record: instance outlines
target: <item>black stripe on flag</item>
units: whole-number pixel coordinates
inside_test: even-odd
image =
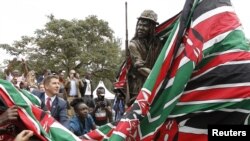
[[[236,112],[238,111],[232,112],[218,111],[216,111],[208,113],[203,113],[189,114],[175,119],[179,122],[186,120],[187,120],[183,126],[191,127],[196,128],[203,129],[207,129],[208,124],[209,125],[222,124],[239,125],[243,125],[248,116],[248,113]]]
[[[246,63],[248,64],[238,64],[228,65],[218,66],[218,67],[194,80],[190,81],[185,89],[185,91],[196,89],[196,88],[210,86],[224,84],[228,84],[241,83],[250,82],[250,63]]]
[[[201,15],[216,8],[224,6],[232,6],[231,2],[228,0],[212,0],[214,1],[208,0],[203,0],[197,7],[194,11],[193,17],[193,21],[194,20],[200,16]]]

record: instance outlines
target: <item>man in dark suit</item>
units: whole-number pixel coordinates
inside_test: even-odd
[[[43,82],[44,84],[45,92],[43,92],[35,95],[40,98],[41,102],[42,100],[41,108],[50,112],[53,117],[64,126],[67,127],[68,127],[68,123],[67,108],[67,104],[65,100],[57,96],[57,95],[59,92],[60,85],[59,82],[59,77],[56,75],[47,75],[49,76],[45,77]]]

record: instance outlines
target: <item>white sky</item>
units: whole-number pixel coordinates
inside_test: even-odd
[[[90,15],[96,15],[98,19],[102,19],[108,22],[111,29],[115,32],[115,36],[121,38],[124,44],[125,38],[125,1],[127,1],[128,5],[128,32],[129,40],[133,36],[135,31],[135,27],[137,19],[143,10],[147,9],[151,9],[155,11],[158,15],[158,22],[160,23],[164,21],[178,13],[183,7],[185,0],[2,0],[0,2],[1,7],[0,10],[0,44],[6,43],[11,44],[16,40],[20,40],[23,35],[33,36],[36,29],[42,29],[48,21],[46,16],[52,14],[58,19],[65,19],[69,20],[76,19],[83,19]],[[235,8],[237,14],[240,19],[245,30],[245,33],[248,38],[250,38],[250,18],[248,14],[249,10],[248,11],[249,6],[246,2],[246,0],[231,0]],[[11,57],[4,52],[5,51],[0,50],[1,57],[0,62],[4,59]]]

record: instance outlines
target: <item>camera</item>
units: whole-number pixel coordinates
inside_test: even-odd
[[[102,95],[99,97],[100,105],[101,107],[105,107],[106,105],[104,99],[104,95]]]

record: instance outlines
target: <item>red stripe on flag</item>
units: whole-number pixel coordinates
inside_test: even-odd
[[[205,134],[195,134],[189,133],[179,132],[178,137],[178,141],[208,141],[208,136]]]
[[[154,134],[158,136],[156,136],[155,136],[155,140],[158,139],[156,140],[160,141],[166,140],[167,137],[167,141],[175,141],[175,138],[178,132],[178,124],[176,120],[172,119],[169,119],[165,121],[165,122],[158,131],[158,135],[157,134],[157,133]]]
[[[225,12],[224,13],[218,14],[201,22],[194,27],[195,30],[199,31],[199,32],[202,36],[204,38],[204,42],[205,42],[213,38],[218,35],[230,30],[237,28],[239,25],[240,27],[240,23],[235,13]],[[175,76],[179,66],[181,60],[184,56],[184,52],[176,58],[174,62],[175,63],[172,70],[171,74],[171,78]],[[217,21],[222,21],[224,20],[230,20],[231,22],[222,23]],[[208,27],[208,25],[215,25],[208,29],[203,27]],[[209,30],[209,33],[208,31]]]
[[[42,141],[47,141],[47,139],[42,136],[40,132],[39,134],[38,131],[36,127],[31,120],[27,117],[25,113],[19,109],[18,108],[18,113],[20,118],[25,125],[26,125],[27,129],[32,130],[37,137],[40,137],[38,138]]]
[[[48,140],[44,138],[41,134],[37,132],[36,127],[33,123],[28,117],[20,108],[19,106],[18,108],[18,113],[21,120],[21,122],[23,122],[26,127],[24,127],[24,129],[28,129],[33,131],[36,136],[43,141],[44,141]],[[7,105],[9,107],[10,107],[14,105],[15,105],[11,100],[7,93],[5,93],[2,89],[1,87],[0,90],[0,95],[3,100]]]
[[[55,122],[59,122],[55,120],[51,115],[46,113],[46,112],[39,108],[33,105],[31,106],[32,110],[32,111],[34,115],[41,125],[46,132],[49,133],[51,125]]]
[[[185,54],[184,50],[173,62],[174,62],[174,64],[172,68],[171,75],[170,73],[170,78],[176,77],[175,76],[177,72],[181,61],[185,55]]]
[[[156,27],[156,30],[155,31],[157,35],[159,33],[172,24],[179,18],[180,14],[179,12],[178,14],[173,17],[172,18],[168,20]]]
[[[91,139],[89,140],[93,140],[92,139],[100,141],[103,140],[104,136],[98,132],[96,131],[98,130],[93,130],[87,134]]]
[[[149,104],[151,104],[156,94],[156,91],[164,79],[165,79],[166,75],[168,72],[171,65],[172,60],[174,55],[174,51],[176,47],[176,39],[178,38],[175,38],[173,43],[168,54],[165,59],[162,65],[161,66],[163,67],[159,68],[156,69],[160,69],[160,72],[158,74],[156,81],[152,90],[151,95],[148,100]]]
[[[201,34],[205,42],[217,36],[218,35],[223,33],[234,29],[240,26],[241,24],[238,19],[237,15],[235,13],[229,12],[225,12],[223,13],[217,14],[197,24],[194,28],[197,32],[198,30],[200,34]],[[229,21],[231,22],[228,22]]]
[[[126,58],[126,60],[123,64],[121,68],[120,73],[118,77],[116,83],[115,81],[114,86],[116,89],[121,88],[125,88],[125,85],[127,81],[127,73],[131,66],[132,62],[133,61],[129,58]]]
[[[192,77],[194,77],[201,74],[210,69],[214,67],[218,67],[218,65],[223,64],[227,62],[233,61],[250,60],[250,53],[248,52],[234,52],[230,53],[219,55],[214,58],[203,67],[196,72],[192,74]]]
[[[180,102],[200,101],[209,100],[215,100],[226,99],[230,99],[245,98],[250,97],[250,92],[249,94],[250,88],[249,86],[240,86],[242,87],[236,86],[238,87],[233,87],[219,88],[203,90],[198,90],[188,93],[183,94],[180,99]]]
[[[11,107],[11,106],[15,105],[11,100],[9,97],[1,87],[0,90],[0,94],[7,107]]]

